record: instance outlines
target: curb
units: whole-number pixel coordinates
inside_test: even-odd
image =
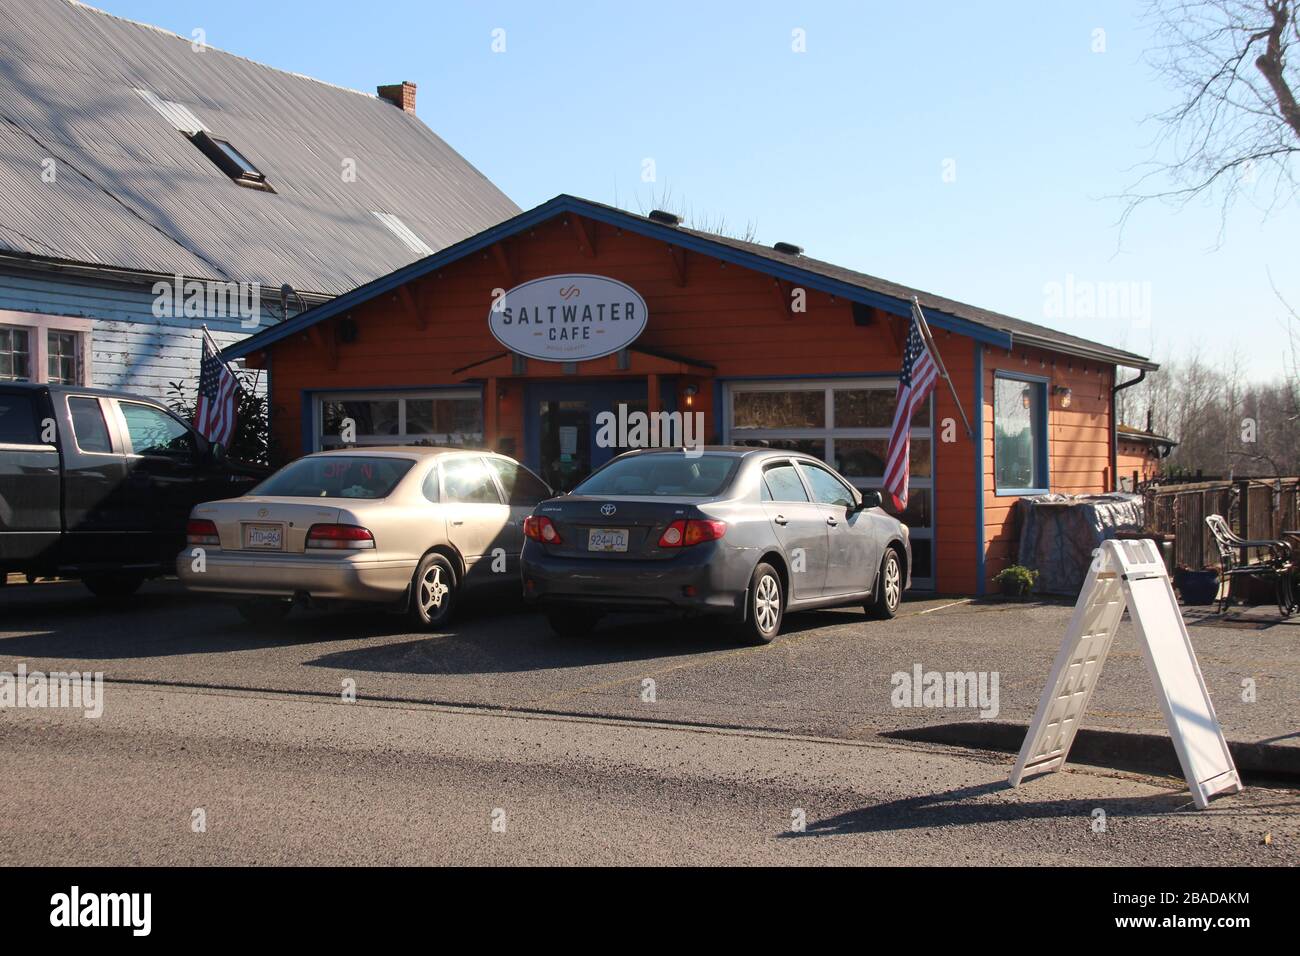
[[[1146,773],[1159,772],[1181,777],[1183,772],[1169,736],[1130,731],[1079,729],[1071,747],[1067,762]],[[879,737],[951,745],[979,749],[1019,753],[1029,725],[995,721],[970,721],[883,732]],[[1300,747],[1248,741],[1229,741],[1228,746],[1237,769],[1243,777],[1274,779],[1283,778],[1300,779]]]

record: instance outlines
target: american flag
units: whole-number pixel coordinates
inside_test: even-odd
[[[889,441],[884,480],[885,490],[891,495],[896,510],[902,512],[907,506],[910,467],[910,428],[912,418],[918,406],[924,402],[936,383],[938,376],[937,367],[920,331],[923,318],[914,304],[912,313],[909,333],[904,349],[896,400],[896,409]]]
[[[215,345],[205,331],[202,342],[202,357],[199,389],[195,415],[195,428],[211,442],[228,446],[234,430],[240,386],[231,371],[219,357]]]

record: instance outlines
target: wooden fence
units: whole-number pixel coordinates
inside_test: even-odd
[[[1300,530],[1300,476],[1211,481],[1166,485],[1153,484],[1144,490],[1146,531],[1174,535],[1175,564],[1189,568],[1218,567],[1221,558],[1204,520],[1207,515],[1216,514],[1224,516],[1234,531],[1244,539],[1281,539],[1283,530]]]

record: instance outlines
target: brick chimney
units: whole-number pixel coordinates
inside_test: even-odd
[[[412,114],[416,114],[416,84],[408,81],[403,81],[399,84],[383,85],[377,87],[377,93],[379,97],[385,99],[407,112]]]

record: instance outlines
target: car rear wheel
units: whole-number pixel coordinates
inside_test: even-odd
[[[257,628],[269,627],[283,620],[291,612],[293,602],[289,599],[273,598],[255,598],[237,602],[236,608],[245,621]]]
[[[567,609],[558,609],[547,612],[547,619],[550,627],[557,636],[564,637],[585,637],[593,633],[599,621],[599,615],[587,611]]]
[[[738,636],[750,643],[757,644],[768,644],[779,634],[783,616],[784,598],[781,578],[773,566],[764,562],[759,564],[754,571],[747,593],[747,604],[745,618],[737,626]]]
[[[446,624],[452,616],[457,596],[457,581],[455,572],[448,558],[438,553],[429,553],[423,558],[413,578],[409,613],[416,626],[422,629],[432,630]]]
[[[870,616],[880,619],[891,619],[895,617],[901,602],[903,583],[902,565],[896,550],[891,547],[886,552],[880,568],[874,600],[865,606],[865,610]]]
[[[124,573],[104,573],[84,576],[82,581],[86,588],[92,592],[97,597],[110,600],[128,597],[136,592],[143,585],[143,576]]]

